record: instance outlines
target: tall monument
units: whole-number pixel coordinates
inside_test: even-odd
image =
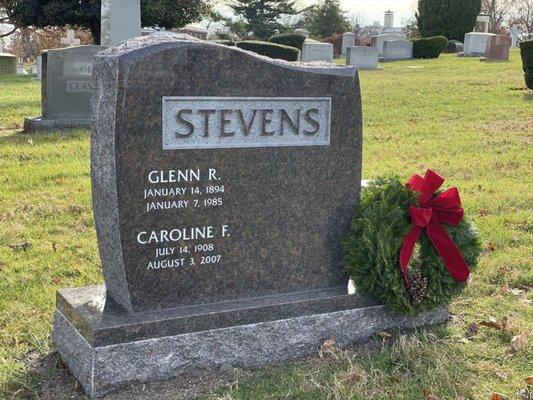
[[[141,35],[141,23],[140,0],[102,0],[101,5],[101,45],[108,47],[114,46],[122,41]]]

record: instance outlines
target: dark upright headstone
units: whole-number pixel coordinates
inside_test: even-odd
[[[512,42],[512,38],[505,35],[494,35],[488,39],[486,46],[485,57],[479,60],[482,61],[509,61],[509,54]]]
[[[92,73],[94,55],[106,47],[92,46],[78,46],[44,51],[42,55],[42,75],[41,94],[42,116],[26,118],[24,124],[26,131],[79,128],[90,128],[92,121],[90,103],[91,95],[94,88]]]
[[[358,203],[361,171],[361,105],[357,69],[326,64],[299,64],[277,61],[233,48],[174,35],[154,35],[132,40],[96,55],[94,71],[95,89],[93,96],[92,169],[94,214],[106,286],[65,290],[59,293],[53,338],[63,358],[90,395],[99,395],[127,381],[169,378],[194,368],[217,367],[224,364],[246,367],[311,355],[324,339],[335,335],[342,346],[394,325],[407,326],[444,319],[445,313],[429,314],[413,320],[397,317],[367,298],[347,293],[347,278],[341,272],[342,239],[348,231]]]
[[[348,229],[358,201],[361,170],[361,118],[358,82],[353,70],[334,67],[315,69],[275,63],[243,52],[195,41],[162,42],[169,38],[161,38],[135,49],[125,48],[106,52],[96,60],[95,126],[92,143],[93,198],[96,224],[108,294],[118,303],[132,312],[347,286],[347,279],[340,270],[341,242]]]

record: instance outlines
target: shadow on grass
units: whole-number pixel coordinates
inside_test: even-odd
[[[66,367],[61,360],[57,352],[54,351],[48,354],[34,357],[33,353],[29,353],[26,357],[25,363],[26,369],[10,374],[7,379],[0,388],[0,398],[17,400],[28,399],[35,399],[48,400],[64,398],[75,399],[86,399],[74,377],[69,373]]]
[[[529,91],[525,92],[523,96],[525,101],[533,101],[533,90],[527,90]]]

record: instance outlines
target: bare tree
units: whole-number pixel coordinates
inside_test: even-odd
[[[17,28],[11,25],[5,8],[0,4],[0,38],[8,36],[15,32]]]
[[[533,0],[516,0],[516,4],[512,16],[512,23],[522,25],[523,27],[523,33],[533,33]]]
[[[365,31],[365,26],[368,25],[364,14],[358,11],[352,11],[347,15],[347,19],[351,28],[351,30],[356,36],[356,42],[358,43],[362,41]]]
[[[41,54],[43,50],[63,47],[61,40],[65,34],[65,30],[61,28],[53,27],[43,29],[25,28],[20,28],[11,35],[11,40],[7,51],[27,61],[34,59]],[[76,30],[76,37],[80,39],[82,45],[93,44],[93,39],[89,30]]]
[[[489,31],[493,33],[501,33],[502,29],[507,25],[510,18],[516,6],[517,0],[482,0],[481,12],[490,15],[490,20]],[[532,0],[525,0],[530,2]]]

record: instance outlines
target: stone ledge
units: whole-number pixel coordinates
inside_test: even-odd
[[[24,132],[48,131],[55,130],[80,129],[90,129],[93,121],[89,118],[74,118],[70,117],[60,118],[62,117],[49,118],[40,116],[42,117],[25,118],[24,123]]]
[[[338,287],[263,296],[259,297],[233,300],[148,311],[131,314],[115,303],[110,298],[106,298],[106,288],[102,285],[61,290],[57,294],[57,310],[61,312],[91,346],[98,347],[174,335],[198,332],[303,316],[379,305],[373,298],[360,295],[348,295],[348,287]]]
[[[53,334],[54,343],[63,360],[91,398],[99,397],[129,383],[169,379],[194,370],[219,368],[223,364],[230,364],[235,367],[248,368],[287,361],[314,355],[325,339],[335,336],[339,346],[344,347],[366,340],[379,331],[398,328],[411,329],[419,326],[437,324],[447,320],[449,314],[444,307],[415,317],[408,317],[391,312],[385,305],[376,305],[351,309],[235,326],[224,328],[154,338],[103,346],[92,346],[61,311],[56,310]]]

